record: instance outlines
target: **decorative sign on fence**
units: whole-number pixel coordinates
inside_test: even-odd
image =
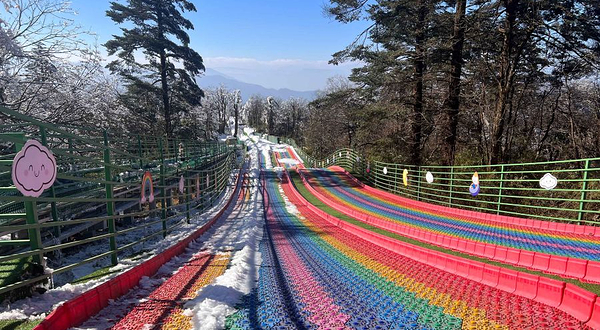
[[[429,171],[427,171],[426,176],[426,181],[429,183],[433,183],[434,179],[434,178],[433,174]]]
[[[475,172],[474,173],[472,177],[472,183],[478,185],[479,185],[479,176],[477,171]]]
[[[558,181],[556,177],[549,173],[546,173],[539,181],[539,183],[540,187],[546,189],[546,190],[550,190],[554,189],[557,185]]]
[[[405,169],[403,171],[403,182],[405,186],[408,186],[408,171],[409,170]]]
[[[473,175],[472,178],[472,183],[469,187],[469,191],[471,194],[474,197],[478,195],[480,191],[479,178],[477,170]]]
[[[143,176],[142,180],[141,195],[141,204],[149,203],[153,203],[154,199],[153,182],[151,174],[149,171],[146,171]]]
[[[384,167],[383,170],[383,174],[386,175],[387,175],[388,172],[387,167]]]
[[[178,153],[179,157],[181,160],[181,161],[185,161],[184,148],[184,147],[183,143],[179,143],[178,149]]]
[[[56,179],[57,171],[56,161],[51,151],[36,140],[28,140],[20,151],[15,155],[12,165],[12,181],[15,186],[24,196],[35,197],[39,197],[44,191],[52,186]]]
[[[478,184],[472,183],[469,187],[469,192],[470,192],[473,197],[474,195],[474,197],[478,195],[480,191],[480,185]]]
[[[181,194],[185,193],[184,192],[184,177],[182,174],[179,181],[178,189]]]

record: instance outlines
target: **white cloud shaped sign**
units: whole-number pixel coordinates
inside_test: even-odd
[[[557,185],[558,181],[556,177],[549,173],[546,173],[539,181],[540,188],[541,187],[545,189],[548,190],[554,189]]]

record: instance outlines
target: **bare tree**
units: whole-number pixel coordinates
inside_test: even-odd
[[[98,51],[86,45],[82,38],[84,32],[72,22],[73,13],[68,1],[52,0],[1,0],[6,11],[0,15],[0,38],[2,42],[0,46],[0,103],[23,113],[48,121],[58,123],[108,123],[107,118],[112,117],[118,108],[115,104],[116,98],[116,82],[104,72]]]

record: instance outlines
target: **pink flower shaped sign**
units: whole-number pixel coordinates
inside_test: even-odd
[[[44,191],[52,186],[55,181],[57,173],[57,167],[55,158],[50,150],[35,140],[28,140],[20,151],[14,156],[12,167],[12,181],[15,186],[24,196],[35,197],[39,197]]]

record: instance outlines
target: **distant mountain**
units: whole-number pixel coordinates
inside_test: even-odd
[[[260,85],[242,82],[212,69],[207,69],[205,75],[197,79],[199,85],[204,88],[214,88],[223,85],[230,90],[240,89],[243,101],[245,101],[254,95],[260,95],[266,97],[271,96],[285,100],[292,98],[302,98],[311,101],[316,98],[316,91],[296,91],[288,89],[277,89],[267,88]]]

